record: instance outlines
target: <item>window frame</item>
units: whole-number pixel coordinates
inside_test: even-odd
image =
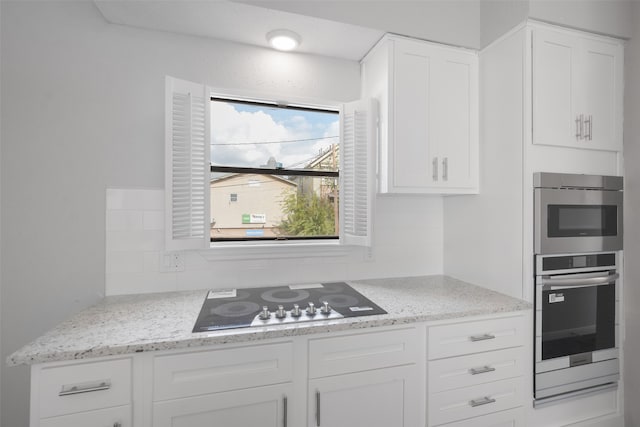
[[[176,189],[172,183],[175,166],[171,151],[175,149],[172,122],[182,114],[189,116],[189,111],[175,111],[171,100],[185,93],[189,96],[200,97],[204,91],[206,113],[206,133],[210,136],[211,115],[209,111],[211,97],[272,103],[283,97],[237,90],[217,89],[210,86],[166,76],[165,91],[165,164],[166,250],[195,250],[205,261],[234,260],[258,260],[303,258],[311,260],[320,257],[333,257],[342,261],[372,259],[372,228],[375,197],[376,162],[376,140],[378,136],[378,105],[372,100],[344,103],[306,99],[287,95],[289,106],[301,105],[311,109],[338,111],[340,119],[340,149],[344,150],[346,136],[350,138],[359,153],[366,153],[364,158],[356,156],[355,160],[363,160],[367,166],[362,170],[362,162],[345,162],[346,152],[340,156],[340,198],[348,197],[350,201],[356,203],[355,212],[350,212],[350,220],[347,220],[341,199],[340,214],[340,230],[338,239],[324,240],[287,240],[220,242],[211,242],[208,228],[206,236],[184,239],[176,237],[172,224],[176,208],[172,203]],[[344,195],[344,181],[347,176],[351,179],[351,186],[356,189],[353,194]],[[362,234],[358,231],[345,232],[345,224],[349,221],[350,225],[362,230],[362,224],[367,231]],[[364,187],[353,187],[356,178],[367,183]],[[209,223],[209,203],[207,194],[205,221]],[[354,214],[365,215],[365,223],[355,219]],[[206,159],[208,177],[211,163],[207,154]],[[364,203],[354,200],[366,194]],[[347,112],[350,118],[350,125],[346,128]],[[191,220],[202,221],[198,215]],[[210,184],[207,178],[207,190]]]

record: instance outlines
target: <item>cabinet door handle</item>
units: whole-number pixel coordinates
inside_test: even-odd
[[[496,369],[492,367],[488,366],[484,366],[484,367],[477,368],[473,368],[469,369],[469,373],[472,375],[476,375],[486,373],[495,371]]]
[[[581,121],[580,116],[576,116],[575,122],[576,124],[576,132],[575,137],[576,135],[576,140],[580,140],[581,138]]]
[[[580,117],[580,139],[582,140],[586,139],[585,134],[585,121],[584,114],[581,114]]]
[[[434,157],[432,163],[433,173],[432,175],[433,181],[438,181],[438,158],[436,157]]]
[[[287,425],[288,419],[287,421],[288,413],[288,400],[286,394],[283,398],[283,427],[287,427]]]
[[[490,396],[487,396],[469,401],[469,405],[472,407],[475,407],[493,403],[497,402],[496,401],[496,400],[489,397]]]
[[[60,397],[84,393],[98,391],[107,390],[111,388],[111,382],[108,380],[100,380],[94,382],[62,386],[62,388],[59,394]]]
[[[492,334],[483,334],[481,335],[477,335],[471,336],[469,337],[470,341],[474,342],[488,340],[497,338],[496,337],[496,336]]]
[[[321,423],[320,416],[320,392],[318,391],[316,391],[316,426],[319,427],[320,427]]]
[[[588,130],[589,130],[588,135],[588,140],[591,141],[592,139],[593,123],[593,119],[592,115],[589,115],[588,122],[589,123]]]
[[[113,427],[122,427],[122,423],[118,422],[115,422],[113,425]]]
[[[442,166],[443,170],[442,175],[443,181],[447,181],[448,179],[448,159],[446,156],[444,159],[443,157]]]

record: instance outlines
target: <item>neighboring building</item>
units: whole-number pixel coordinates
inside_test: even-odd
[[[277,227],[283,219],[282,202],[285,196],[297,190],[297,184],[284,178],[274,175],[250,174],[232,174],[212,179],[210,184],[211,198],[211,238],[276,237],[278,231]]]

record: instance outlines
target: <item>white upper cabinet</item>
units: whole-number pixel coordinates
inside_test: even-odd
[[[363,61],[363,91],[366,96],[377,98],[380,102],[380,125],[378,175],[379,192],[386,193],[473,193],[478,192],[478,58],[475,52],[394,36],[386,36]]]
[[[543,28],[536,26],[533,30],[533,81],[533,143],[539,144],[614,151],[622,151],[623,75],[623,45],[615,40],[576,32]]]

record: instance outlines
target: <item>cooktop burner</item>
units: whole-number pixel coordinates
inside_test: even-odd
[[[194,328],[192,332],[201,332],[244,327],[295,323],[299,322],[381,314],[388,313],[344,282],[333,282],[324,284],[314,284],[256,288],[210,290],[206,297]]]

